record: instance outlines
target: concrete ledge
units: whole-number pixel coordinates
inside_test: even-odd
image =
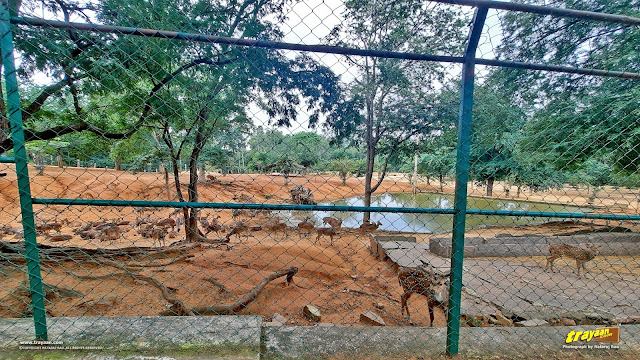
[[[623,256],[640,255],[640,234],[634,233],[594,233],[586,235],[558,236],[498,236],[491,238],[472,237],[465,239],[464,256],[468,258],[477,257],[502,257],[525,256],[549,256],[548,248],[550,244],[560,243],[571,244],[579,246],[587,244],[602,243],[603,247],[599,251],[599,255],[610,256]],[[429,250],[436,255],[443,257],[451,257],[451,238],[432,238],[429,242]]]
[[[355,358],[378,359],[399,359],[442,356],[445,352],[446,344],[446,328],[386,327],[339,327],[265,327],[265,346],[262,359],[351,359]],[[460,355],[467,357],[486,356],[498,356],[502,358],[547,358],[553,355],[568,355],[575,353],[587,356],[638,356],[640,352],[640,325],[622,325],[620,333],[619,349],[563,349],[567,335],[571,331],[594,330],[603,326],[551,327],[511,327],[461,328]],[[608,345],[602,342],[597,343],[592,341],[587,344]],[[587,342],[578,342],[572,344],[579,345]]]
[[[21,341],[33,341],[32,319],[0,319],[0,351],[2,359],[30,359],[37,357],[64,359],[140,359],[139,354],[149,355],[148,359],[347,359],[401,359],[421,357],[436,357],[444,354],[446,343],[446,328],[390,327],[350,327],[336,326],[310,327],[264,326],[260,316],[213,316],[209,317],[71,318],[48,318],[50,341],[62,342],[64,346],[100,346],[105,350],[85,350],[79,353],[68,350],[23,350],[18,348]],[[602,326],[548,327],[509,327],[461,328],[460,354],[464,358],[499,356],[503,358],[554,358],[560,355],[609,356],[636,358],[640,355],[640,325],[621,325],[618,349],[568,349],[563,347],[570,331],[594,330]],[[571,345],[610,345],[609,343],[579,342]]]
[[[235,354],[242,358],[259,359],[262,316],[204,316],[202,317],[79,317],[47,318],[49,341],[63,343],[59,346],[72,347],[99,347],[108,352],[144,352],[148,351],[163,353],[203,353],[207,356],[198,356],[198,358],[219,358],[220,354]],[[34,328],[32,319],[0,319],[0,347],[20,355],[21,342],[34,341]],[[41,350],[41,353],[52,354],[53,349]],[[102,352],[101,350],[92,350],[91,353]]]

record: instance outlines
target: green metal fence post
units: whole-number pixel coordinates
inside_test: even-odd
[[[44,306],[44,299],[43,286],[34,220],[25,146],[21,107],[13,51],[13,43],[9,20],[10,16],[7,1],[3,0],[0,5],[0,39],[3,61],[7,99],[7,108],[11,129],[12,138],[14,146],[14,161],[15,159],[24,234],[27,266],[30,286],[32,308],[34,320],[36,339],[47,340],[46,314]]]
[[[467,184],[469,176],[470,146],[474,82],[475,54],[487,13],[487,8],[478,8],[475,13],[469,36],[469,41],[466,47],[462,72],[461,102],[459,115],[456,169],[456,175],[452,245],[449,302],[449,311],[447,321],[447,348],[446,352],[448,356],[455,356],[458,352],[460,325],[460,312],[462,281],[462,274],[465,228],[467,201]]]

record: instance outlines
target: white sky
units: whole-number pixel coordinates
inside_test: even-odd
[[[285,35],[283,41],[292,43],[313,44],[321,44],[332,28],[344,21],[342,14],[345,10],[342,0],[306,0],[295,3],[290,9],[287,14],[288,19],[281,25],[281,29]],[[477,53],[478,57],[489,58],[494,58],[494,50],[500,41],[500,28],[495,10],[490,10]],[[350,68],[343,56],[330,54],[310,53],[311,56],[322,64],[331,68],[345,82],[351,81],[355,74],[354,68]],[[299,118],[299,125],[294,124],[290,129],[279,129],[286,133],[293,133],[309,130],[307,119],[304,109],[300,109]],[[251,105],[248,110],[253,115],[256,125],[265,125],[269,117],[255,105]],[[32,82],[39,84],[47,84],[51,83],[50,77],[43,73],[33,75]],[[450,72],[451,76],[459,76],[460,66],[450,66]],[[473,8],[468,7],[462,7],[470,20]],[[46,12],[42,12],[41,17],[50,19],[54,18],[53,14]],[[284,53],[290,57],[298,56],[299,52],[288,51]],[[82,18],[71,18],[72,21],[84,22]],[[15,60],[19,63],[19,57]]]

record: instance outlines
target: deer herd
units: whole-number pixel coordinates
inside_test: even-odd
[[[70,221],[66,219],[45,221],[37,221],[36,228],[36,233],[52,241],[60,241],[69,240],[74,236],[60,233],[64,226],[71,227],[74,234],[86,240],[115,241],[122,238],[125,233],[134,229],[141,237],[150,239],[161,246],[166,246],[166,238],[175,239],[185,224],[185,219],[180,210],[175,211],[165,218],[155,219],[150,216],[141,215],[148,211],[153,211],[153,208],[133,208],[138,215],[136,221],[130,221],[122,219],[105,221],[90,221],[84,224],[79,221]],[[233,209],[231,213],[232,222],[228,224],[222,223],[220,215],[212,216],[196,216],[205,237],[214,232],[218,237],[223,234],[228,243],[233,235],[248,237],[250,232],[263,230],[274,236],[280,234],[280,238],[289,237],[287,230],[290,226],[279,216],[267,210]],[[324,227],[316,227],[315,222],[311,217],[307,217],[297,224],[297,229],[300,236],[309,238],[314,232],[316,243],[323,237],[328,237],[331,244],[342,228],[342,219],[328,216],[322,219]],[[379,221],[375,223],[364,222],[358,229],[362,234],[371,233],[377,230],[383,224]],[[263,217],[257,226],[251,224],[259,216]],[[0,231],[8,234],[10,229],[5,226]]]
[[[73,227],[73,232],[84,239],[117,240],[127,231],[126,226],[134,229],[144,238],[149,238],[161,245],[165,245],[166,237],[175,238],[185,223],[184,215],[179,215],[179,210],[172,213],[169,217],[155,220],[148,216],[132,222],[121,219],[116,221],[91,221],[83,225],[77,221],[64,220],[45,222],[41,221],[36,224],[36,232],[53,241],[69,240],[73,236],[61,234],[63,226]],[[423,262],[423,266],[413,267],[400,267],[397,273],[398,282],[403,291],[400,300],[401,314],[406,313],[408,322],[413,325],[408,306],[408,300],[414,294],[426,297],[431,327],[434,321],[434,308],[438,307],[445,310],[449,292],[449,274],[438,273],[430,264]],[[228,225],[222,224],[220,215],[197,217],[205,236],[213,232],[219,236],[223,232],[228,242],[232,235],[249,237],[248,232],[263,230],[273,235],[280,233],[282,237],[289,237],[287,224],[278,216],[267,210],[252,210],[236,209],[232,211],[232,222]],[[558,243],[548,246],[549,253],[544,270],[554,271],[553,264],[558,258],[566,257],[576,261],[576,272],[579,277],[581,269],[585,271],[585,263],[593,259],[598,254],[601,244],[591,245],[586,249],[567,244]],[[316,227],[311,217],[307,217],[297,224],[297,229],[301,237],[308,237],[315,232],[315,243],[322,237],[329,237],[331,245],[342,228],[342,219],[329,216],[322,218],[323,227]],[[379,221],[375,223],[363,223],[358,229],[361,234],[373,233],[383,224]],[[259,225],[250,225],[251,219],[260,215],[267,219]],[[0,233],[9,233],[10,229],[5,226],[0,229]],[[136,212],[142,213],[148,209],[137,208]],[[15,231],[16,236],[22,232]]]

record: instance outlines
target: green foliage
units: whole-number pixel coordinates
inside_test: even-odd
[[[453,173],[455,166],[455,152],[447,148],[438,148],[432,153],[424,154],[420,155],[418,162],[418,173],[423,175],[443,177]]]
[[[328,168],[333,171],[336,171],[342,180],[344,185],[346,183],[346,179],[349,174],[356,174],[359,172],[361,172],[365,165],[364,160],[360,160],[345,158],[340,159],[336,159],[332,161],[328,164]]]

